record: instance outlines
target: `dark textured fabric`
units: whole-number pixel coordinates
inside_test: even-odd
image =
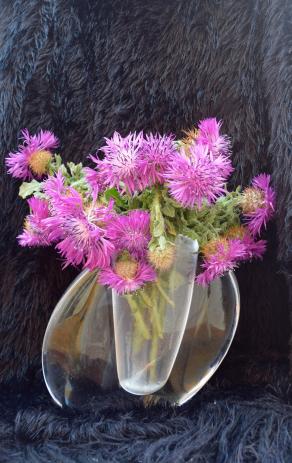
[[[290,463],[292,453],[292,404],[289,384],[285,367],[278,365],[277,373],[269,377],[274,386],[259,387],[248,385],[223,384],[213,381],[194,399],[177,410],[161,406],[145,410],[138,398],[132,398],[126,393],[98,397],[91,405],[91,409],[84,413],[68,414],[52,405],[46,392],[31,383],[22,387],[21,393],[15,392],[12,398],[10,392],[2,388],[1,397],[6,406],[0,408],[1,414],[0,439],[2,446],[0,459],[1,463],[17,463],[28,462],[45,463],[49,462],[68,463],[123,463],[127,462],[160,463],[177,463],[186,462],[207,463],[214,462],[227,463],[252,462],[275,463]]]
[[[0,333],[0,380],[6,392],[0,396],[3,410],[0,426],[3,451],[3,461],[144,461],[150,462],[210,461],[227,462],[261,461],[268,462],[291,461],[289,387],[280,365],[288,355],[290,323],[292,212],[291,196],[292,98],[292,12],[290,0],[168,0],[79,1],[65,0],[0,0],[0,144],[1,148]],[[48,396],[36,384],[43,382],[40,376],[33,380],[40,365],[41,343],[45,328],[55,303],[76,274],[75,270],[62,271],[56,253],[50,249],[27,250],[18,247],[15,238],[21,228],[26,209],[25,204],[17,198],[18,182],[8,177],[3,163],[5,154],[16,147],[20,129],[26,127],[33,132],[41,128],[53,130],[62,142],[61,151],[65,159],[86,161],[86,155],[100,146],[103,136],[110,136],[113,131],[146,130],[172,131],[178,134],[197,120],[212,115],[224,119],[224,130],[232,136],[235,170],[232,181],[246,186],[252,176],[262,171],[271,173],[277,193],[277,218],[265,233],[271,245],[263,262],[244,265],[238,272],[242,303],[240,326],[227,361],[233,366],[220,372],[220,379],[182,409],[175,411],[158,408],[145,411],[135,398],[125,398],[120,402],[112,397],[104,397],[106,409],[94,407],[91,414],[67,418],[49,404]],[[92,440],[95,445],[92,457],[77,456],[80,449],[88,450]],[[225,371],[230,380],[230,388],[225,389]],[[7,393],[18,381],[17,392]],[[248,370],[248,383],[240,390]]]

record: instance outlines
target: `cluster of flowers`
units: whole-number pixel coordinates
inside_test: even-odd
[[[17,237],[21,246],[47,246],[54,244],[64,260],[64,265],[82,266],[90,270],[99,269],[98,277],[101,284],[108,285],[120,293],[135,291],[147,282],[155,281],[158,272],[167,271],[172,265],[175,253],[175,237],[180,233],[198,240],[202,259],[201,272],[196,279],[198,284],[207,285],[215,278],[234,268],[242,261],[262,257],[267,243],[259,238],[260,233],[274,213],[275,195],[270,185],[270,177],[264,174],[258,175],[244,191],[227,192],[226,183],[233,170],[230,157],[230,141],[227,136],[220,133],[221,123],[212,118],[201,121],[196,128],[186,132],[183,139],[177,140],[172,136],[154,134],[132,133],[125,137],[116,132],[100,150],[104,157],[90,156],[96,168],[85,167],[71,163],[64,165],[60,156],[52,152],[58,147],[58,139],[50,132],[44,131],[32,136],[25,129],[22,133],[24,142],[15,153],[9,153],[6,162],[12,176],[30,182],[24,182],[20,189],[20,195],[28,200],[30,212],[25,220],[23,232]]]

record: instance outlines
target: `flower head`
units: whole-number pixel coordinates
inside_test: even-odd
[[[65,184],[65,179],[60,171],[54,176],[49,176],[48,179],[43,182],[43,190],[46,195],[49,199],[50,208],[54,214],[60,214],[60,213],[64,216],[71,213],[74,208],[77,210],[82,208],[83,202],[82,198],[78,192],[72,187]]]
[[[49,176],[48,179],[43,182],[43,190],[48,197],[52,200],[56,200],[62,196],[66,195],[67,188],[65,185],[65,180],[61,172],[62,171],[60,171],[55,174],[55,176]]]
[[[226,135],[220,135],[220,130],[222,123],[221,121],[217,121],[216,118],[210,118],[200,121],[198,126],[199,130],[199,133],[197,137],[197,143],[208,147],[208,149],[213,156],[223,155],[228,156],[230,149],[230,141]]]
[[[224,183],[226,179],[222,172],[222,162],[220,157],[214,160],[210,158],[207,146],[193,144],[189,149],[189,155],[186,154],[183,149],[172,157],[172,161],[167,170],[164,176],[169,188],[171,196],[185,207],[191,208],[195,205],[201,206],[203,200],[210,202],[214,201],[216,197],[224,192]]]
[[[243,260],[245,260],[255,258],[262,259],[263,255],[264,254],[266,250],[267,242],[266,240],[261,240],[255,241],[253,237],[248,233],[243,237],[242,242],[244,244],[246,252],[246,255]]]
[[[255,236],[259,234],[263,228],[273,215],[275,210],[275,194],[273,190],[270,186],[270,175],[260,174],[252,180],[252,186],[244,190],[241,200],[241,206],[244,217],[248,223],[248,227],[252,235]]]
[[[150,216],[149,212],[141,210],[132,210],[126,215],[115,216],[108,226],[108,234],[116,249],[120,251],[125,249],[134,254],[140,256],[145,254],[150,238]]]
[[[18,241],[21,246],[46,246],[50,245],[52,240],[49,237],[49,230],[47,226],[45,221],[50,215],[49,211],[48,202],[45,200],[33,197],[27,200],[30,207],[30,214],[26,218],[23,232],[18,236]]]
[[[113,267],[109,267],[105,269],[101,270],[99,277],[99,283],[103,285],[107,285],[114,289],[118,294],[122,294],[136,291],[147,282],[155,281],[156,277],[156,273],[149,264],[142,260],[138,260],[132,255],[128,253],[122,253],[122,255],[118,257]]]
[[[255,241],[251,234],[249,230],[246,226],[241,225],[239,226],[235,226],[230,228],[225,234],[225,238],[234,239],[240,239],[245,247],[245,254],[241,260],[246,260],[254,258],[259,258],[261,259],[266,250],[266,244],[267,244],[265,240],[261,240]]]
[[[166,271],[170,269],[174,262],[175,256],[175,246],[171,243],[167,243],[164,250],[159,247],[153,250],[149,250],[147,256],[149,261],[153,267],[157,270]]]
[[[240,239],[228,239],[220,238],[210,243],[209,248],[203,250],[204,254],[204,259],[202,267],[205,270],[197,276],[196,280],[198,284],[205,286],[209,284],[214,279],[223,275],[227,271],[234,269],[239,261],[243,259],[246,255],[246,248]]]
[[[87,206],[83,205],[83,200],[79,193],[72,188],[68,187],[69,195],[62,194],[55,197],[51,200],[52,212],[52,216],[45,221],[50,231],[50,239],[60,241],[56,246],[65,260],[65,266],[71,264],[77,266],[81,264],[90,270],[106,267],[110,264],[110,258],[114,251],[114,247],[108,238],[106,226],[112,215],[111,207],[105,207],[94,204]]]
[[[163,174],[165,173],[171,158],[175,154],[174,141],[174,137],[165,135],[163,136],[157,134],[155,135],[151,134],[146,136],[146,137],[143,141],[140,152],[139,169],[140,175],[143,179],[142,181],[145,186],[150,186],[156,183],[163,184],[164,180]]]
[[[99,149],[106,155],[102,161],[96,158],[94,160],[98,167],[102,179],[106,187],[115,187],[120,190],[126,189],[129,193],[133,194],[136,191],[144,190],[144,184],[140,175],[139,166],[140,152],[143,141],[143,133],[133,133],[123,138],[119,133],[115,132],[112,138],[108,139],[106,137],[106,145]]]
[[[22,131],[23,141],[24,139],[23,145],[20,145],[16,153],[10,152],[6,160],[6,164],[9,168],[8,172],[14,177],[22,179],[30,179],[34,176],[39,178],[47,173],[47,168],[52,156],[51,149],[58,147],[58,140],[52,132],[48,131],[41,131],[36,135],[31,136],[26,128]]]

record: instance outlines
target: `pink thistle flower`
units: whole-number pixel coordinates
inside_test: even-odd
[[[220,135],[220,129],[222,125],[222,121],[217,121],[216,118],[209,118],[201,121],[198,126],[199,128],[199,133],[197,137],[197,143],[208,147],[209,152],[215,157],[221,154],[227,156],[230,151],[230,142],[229,138],[225,135]]]
[[[226,179],[222,173],[223,167],[222,168],[221,156],[214,160],[211,159],[208,153],[208,147],[195,144],[189,147],[189,155],[187,155],[183,149],[178,153],[173,156],[170,164],[164,177],[168,184],[171,196],[178,202],[185,207],[193,208],[195,204],[200,207],[204,199],[209,203],[215,200],[220,194],[224,193],[224,184]]]
[[[251,235],[249,230],[246,226],[238,225],[239,226],[234,226],[228,229],[228,230],[224,236],[224,238],[231,239],[240,239],[243,244],[244,244],[245,248],[245,254],[242,258],[242,260],[246,260],[254,258],[259,258],[261,259],[266,250],[266,246],[267,242],[265,240],[261,240],[255,241]]]
[[[216,278],[222,276],[226,272],[235,268],[240,260],[243,260],[246,256],[246,248],[242,241],[238,239],[219,239],[217,244],[214,242],[215,247],[215,251],[211,254],[205,256],[202,266],[204,270],[202,273],[197,276],[196,281],[199,285],[205,286],[207,285]]]
[[[42,199],[33,197],[27,200],[30,208],[30,214],[26,218],[23,232],[17,237],[20,245],[23,246],[49,246],[52,241],[49,237],[49,230],[46,224],[45,220],[50,216],[48,202]]]
[[[253,236],[259,235],[263,227],[266,227],[266,223],[271,219],[275,211],[275,192],[270,186],[270,175],[260,174],[252,180],[252,187],[248,188],[243,192],[241,204],[244,217],[248,224],[248,228]]]
[[[49,176],[48,179],[43,182],[43,190],[47,196],[48,195],[53,200],[58,198],[64,195],[66,195],[67,188],[65,185],[65,180],[60,170],[59,172],[54,175],[56,176]]]
[[[83,210],[83,201],[81,195],[73,187],[65,185],[65,179],[60,171],[54,176],[49,176],[47,180],[43,182],[43,190],[46,195],[49,199],[50,207],[53,213],[59,213],[62,209],[62,213],[66,216],[66,213],[71,213],[73,209],[78,210]]]
[[[49,235],[51,239],[60,241],[56,246],[65,260],[65,267],[71,264],[75,266],[82,264],[84,268],[91,270],[109,266],[111,256],[114,251],[114,246],[108,238],[106,226],[112,215],[112,211],[111,206],[105,207],[92,204],[84,208],[82,197],[72,188],[69,189],[73,196],[61,196],[52,202],[53,215],[45,221],[50,231]]]
[[[8,172],[14,177],[22,179],[30,179],[34,176],[40,178],[47,173],[47,168],[52,156],[51,150],[57,147],[59,143],[57,137],[50,131],[41,131],[36,135],[31,136],[26,128],[22,131],[23,141],[24,139],[23,145],[20,145],[16,153],[11,152],[6,159],[6,164],[9,168]]]
[[[94,162],[97,164],[102,179],[105,186],[110,188],[115,187],[120,190],[127,190],[130,194],[144,189],[144,183],[140,176],[139,166],[140,152],[143,140],[143,133],[132,133],[124,138],[118,133],[116,131],[111,139],[105,138],[107,144],[100,149],[105,154],[105,158],[102,160],[95,158]]]
[[[137,260],[132,256],[129,255],[117,261],[114,266],[101,270],[98,281],[100,284],[109,286],[119,294],[134,292],[143,286],[147,282],[155,281],[156,277],[156,274],[153,268],[147,263],[141,260]]]
[[[146,253],[147,248],[150,238],[150,216],[149,212],[138,210],[134,210],[125,215],[121,215],[117,216],[110,222],[107,230],[112,242],[118,251],[125,249],[134,254],[140,256]]]
[[[266,250],[267,242],[266,240],[262,240],[254,241],[253,237],[248,233],[243,237],[242,242],[245,247],[245,252],[246,254],[242,260],[245,260],[255,258],[262,259],[264,254]]]
[[[83,170],[85,175],[85,178],[91,189],[94,199],[96,199],[98,195],[101,190],[100,180],[100,176],[98,172],[94,169],[87,167],[86,166]]]
[[[166,171],[172,156],[175,155],[176,151],[174,147],[174,136],[162,136],[158,134],[156,135],[151,134],[146,136],[146,138],[142,143],[139,165],[139,170],[140,174],[144,180],[144,185],[150,186],[156,183],[163,184],[164,182],[164,177],[163,175]]]

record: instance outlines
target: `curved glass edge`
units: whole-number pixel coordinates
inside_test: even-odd
[[[60,408],[64,408],[63,404],[59,401],[51,389],[51,388],[47,381],[45,371],[45,349],[47,341],[48,336],[50,332],[51,327],[55,322],[56,318],[58,318],[60,310],[63,310],[64,304],[64,300],[70,298],[70,295],[76,291],[75,289],[76,285],[81,284],[83,280],[88,274],[88,273],[92,273],[92,278],[96,277],[97,272],[91,272],[88,270],[84,270],[73,280],[69,286],[65,291],[61,297],[59,301],[53,310],[47,326],[45,332],[42,345],[42,352],[41,359],[43,376],[45,384],[50,395],[53,400]]]
[[[236,301],[235,306],[235,316],[233,321],[233,325],[231,330],[232,334],[224,352],[223,351],[221,355],[216,363],[210,370],[206,376],[192,389],[180,400],[177,400],[174,405],[181,406],[197,394],[201,388],[206,384],[213,375],[223,361],[229,350],[235,335],[237,328],[239,320],[240,310],[240,294],[237,279],[233,271],[228,272],[230,278],[231,284],[234,290],[235,298]]]

